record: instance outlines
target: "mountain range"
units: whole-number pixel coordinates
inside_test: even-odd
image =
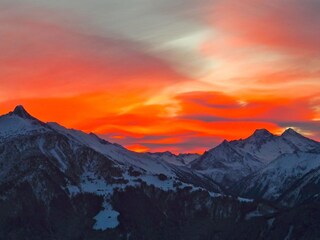
[[[174,154],[169,152],[151,153],[139,153],[133,152],[117,144],[108,142],[94,134],[66,128],[56,123],[45,123],[32,116],[21,106],[17,106],[13,111],[0,117],[0,239],[130,239],[135,240],[152,239],[202,239],[320,239],[320,143],[303,136],[292,129],[288,129],[278,137],[265,129],[259,129],[246,139],[225,141],[201,155],[195,154]]]

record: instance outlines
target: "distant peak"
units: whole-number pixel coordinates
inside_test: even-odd
[[[255,141],[253,142],[259,141],[257,142],[263,141],[270,138],[274,136],[272,133],[271,133],[266,129],[256,129],[252,135],[248,138],[246,138],[250,141]]]
[[[230,147],[230,143],[226,140],[224,140],[216,147],[223,148],[228,147],[226,148]]]
[[[162,153],[165,153],[163,154],[170,155],[175,155],[173,153],[169,151],[166,151]]]
[[[161,152],[150,152],[151,154],[162,155],[172,156],[176,156],[176,155],[169,151],[165,151]]]
[[[22,117],[20,118],[30,119],[34,119],[25,109],[22,105],[17,105],[11,114],[17,116]]]
[[[274,135],[268,131],[269,130],[262,128],[264,129],[256,129],[253,134],[253,136],[261,136],[266,137]]]
[[[226,140],[222,140],[224,141],[220,144],[225,144],[226,145],[230,143]]]
[[[282,136],[288,136],[297,135],[301,135],[292,128],[287,128],[282,134]]]

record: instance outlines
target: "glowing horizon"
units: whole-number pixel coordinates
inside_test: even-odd
[[[302,2],[297,0],[275,1],[246,0],[239,2],[232,0],[178,0],[174,1],[136,0],[125,3],[114,0],[72,1],[16,0],[5,0],[0,3],[0,115],[9,112],[17,105],[21,104],[36,117],[44,121],[54,121],[67,127],[95,133],[109,141],[118,143],[132,150],[143,151],[201,152],[213,147],[224,139],[228,140],[247,137],[257,128],[265,128],[274,133],[280,133],[290,126],[314,140],[320,140],[320,55],[319,2],[312,0]]]

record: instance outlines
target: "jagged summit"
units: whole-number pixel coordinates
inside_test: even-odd
[[[32,116],[25,110],[23,106],[19,105],[17,106],[16,106],[14,110],[8,113],[1,116],[0,117],[0,137],[3,137],[8,139],[18,137],[16,136],[27,135],[37,133],[41,133],[51,131],[50,127],[49,127],[43,122]]]
[[[302,135],[297,132],[292,128],[287,128],[282,134],[281,136],[290,136],[295,135],[293,136]]]
[[[266,137],[273,136],[273,134],[266,129],[262,128],[263,129],[256,129],[253,134],[252,136],[257,137]]]
[[[223,141],[221,144],[228,145],[229,143],[226,139],[224,140]]]
[[[257,129],[251,136],[245,139],[235,140],[229,142],[225,140],[219,145],[209,150],[198,159],[195,160],[191,165],[192,168],[203,172],[217,182],[222,183],[228,186],[232,183],[262,168],[271,162],[283,155],[295,153],[295,152],[306,153],[310,152],[315,153],[320,153],[320,144],[299,134],[292,129],[287,129],[281,136],[275,135],[264,129]]]
[[[14,110],[9,114],[13,115],[18,116],[22,118],[29,119],[36,119],[28,113],[22,105],[17,105]]]
[[[262,142],[264,142],[276,136],[274,135],[266,129],[262,128],[263,129],[256,129],[252,135],[245,139],[244,140],[244,141],[249,142],[253,142],[259,144]]]

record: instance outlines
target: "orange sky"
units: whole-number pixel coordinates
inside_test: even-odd
[[[279,133],[290,126],[312,138],[320,140],[320,20],[320,3],[315,0],[300,1],[220,0],[178,0],[174,1],[134,0],[125,4],[115,0],[103,2],[96,0],[90,1],[90,5],[85,1],[67,1],[57,0],[52,3],[42,0],[4,0],[0,4],[0,114],[13,110],[15,105],[22,104],[33,115],[44,121],[55,121],[68,127],[96,133],[107,140],[119,143],[133,150],[146,151],[201,152],[214,146],[225,138],[229,140],[248,136],[257,128],[266,128],[275,133]]]

